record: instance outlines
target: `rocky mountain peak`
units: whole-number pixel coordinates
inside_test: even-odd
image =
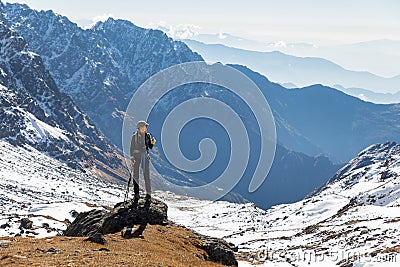
[[[365,170],[364,174],[367,174],[370,170],[381,167],[388,168],[396,165],[399,163],[400,151],[400,145],[395,142],[389,142],[381,144],[374,144],[368,147],[359,153],[358,156],[353,159],[336,173],[334,177],[331,180],[332,183],[340,179],[343,179],[349,176],[350,173],[357,172],[361,170]]]
[[[31,50],[41,56],[47,69],[48,69],[60,91],[69,95],[73,100],[93,121],[98,128],[116,145],[121,146],[121,137],[122,115],[135,89],[153,74],[165,68],[182,62],[202,60],[201,56],[191,51],[184,43],[172,40],[161,31],[141,28],[128,21],[112,19],[97,23],[92,29],[84,30],[66,18],[51,12],[35,11],[19,4],[7,4],[3,9],[8,24],[16,30],[28,43]]]
[[[0,94],[1,104],[0,111],[1,129],[0,138],[18,146],[29,145],[77,168],[89,168],[101,163],[112,168],[121,169],[122,162],[118,157],[113,147],[107,143],[101,132],[91,123],[89,118],[77,107],[69,96],[60,92],[56,84],[47,70],[40,56],[30,51],[27,42],[14,30],[9,28],[5,23],[0,22],[0,52],[1,56],[0,63],[0,81],[1,89]]]
[[[353,159],[343,167],[322,187],[309,195],[309,198],[325,196],[335,194],[339,196],[348,198],[350,201],[348,205],[352,206],[357,205],[366,205],[370,204],[375,205],[393,207],[400,206],[400,145],[394,142],[388,142],[380,144],[375,144],[368,147],[361,152]]]

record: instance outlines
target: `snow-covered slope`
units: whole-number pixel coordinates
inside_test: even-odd
[[[254,263],[267,262],[277,262],[288,263],[287,266],[338,266],[353,266],[371,266],[366,263],[384,263],[386,267],[400,259],[400,202],[399,198],[400,188],[400,145],[393,143],[371,145],[346,165],[324,186],[304,200],[295,203],[275,206],[265,212],[251,204],[235,204],[227,202],[216,202],[198,201],[191,199],[181,199],[177,201],[175,196],[164,195],[170,207],[170,218],[200,232],[222,237],[238,245],[241,257]]]
[[[101,181],[91,173],[86,173],[79,169],[74,169],[59,161],[42,153],[31,146],[15,146],[0,140],[0,236],[21,234],[19,227],[21,218],[28,217],[33,221],[33,228],[38,228],[27,232],[23,231],[23,235],[37,236],[41,237],[57,234],[66,227],[66,219],[73,220],[72,210],[79,212],[92,209],[90,205],[84,203],[93,203],[98,206],[111,204],[121,201],[122,189],[112,183]],[[48,226],[43,227],[46,222]]]
[[[243,266],[262,263],[280,266],[345,266],[375,266],[378,262],[386,264],[398,260],[400,249],[400,207],[399,203],[400,181],[400,145],[391,143],[370,146],[344,167],[324,186],[304,200],[294,203],[275,206],[265,211],[251,203],[243,204],[221,201],[213,202],[177,195],[169,192],[155,191],[154,196],[165,201],[169,207],[168,215],[171,220],[204,234],[223,238],[239,246],[238,256]],[[76,213],[96,207],[111,206],[123,199],[124,188],[110,183],[98,181],[92,174],[73,169],[62,163],[49,157],[29,146],[19,147],[0,140],[0,211],[0,235],[52,236],[58,233],[66,227],[67,220],[73,220]],[[21,218],[29,218],[33,223],[33,229],[20,231]]]

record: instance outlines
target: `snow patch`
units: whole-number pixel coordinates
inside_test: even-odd
[[[64,132],[64,131],[57,127],[55,127],[51,126],[35,117],[34,115],[28,112],[26,112],[29,122],[26,126],[26,130],[34,132],[35,134],[38,138],[37,140],[45,140],[49,138],[47,137],[52,137],[56,139],[63,139],[67,141],[69,141]]]

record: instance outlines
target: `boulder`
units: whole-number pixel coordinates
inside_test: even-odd
[[[199,247],[205,251],[206,251],[208,255],[210,260],[221,263],[221,264],[231,266],[239,266],[233,251],[237,251],[237,247],[232,244],[227,242],[223,239],[211,237],[199,234],[198,236],[201,242]]]
[[[102,234],[117,233],[124,229],[124,227],[131,227],[138,224],[155,224],[164,225],[168,224],[167,213],[168,206],[163,202],[152,197],[151,199],[145,199],[133,200],[117,204],[111,211],[101,210],[96,209],[79,214],[73,222],[69,225],[64,233],[67,236],[92,236],[98,233]]]
[[[18,228],[23,229],[32,229],[33,223],[30,219],[26,218],[24,218],[20,220],[20,227]]]

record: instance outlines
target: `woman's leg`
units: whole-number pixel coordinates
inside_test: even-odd
[[[140,154],[134,156],[135,162],[133,166],[133,177],[134,191],[135,197],[138,197],[139,195],[139,172],[141,157],[140,159]]]
[[[146,194],[149,196],[151,196],[151,189],[150,172],[150,157],[146,152],[146,154],[143,160],[144,160],[144,164],[143,168],[145,184]]]

